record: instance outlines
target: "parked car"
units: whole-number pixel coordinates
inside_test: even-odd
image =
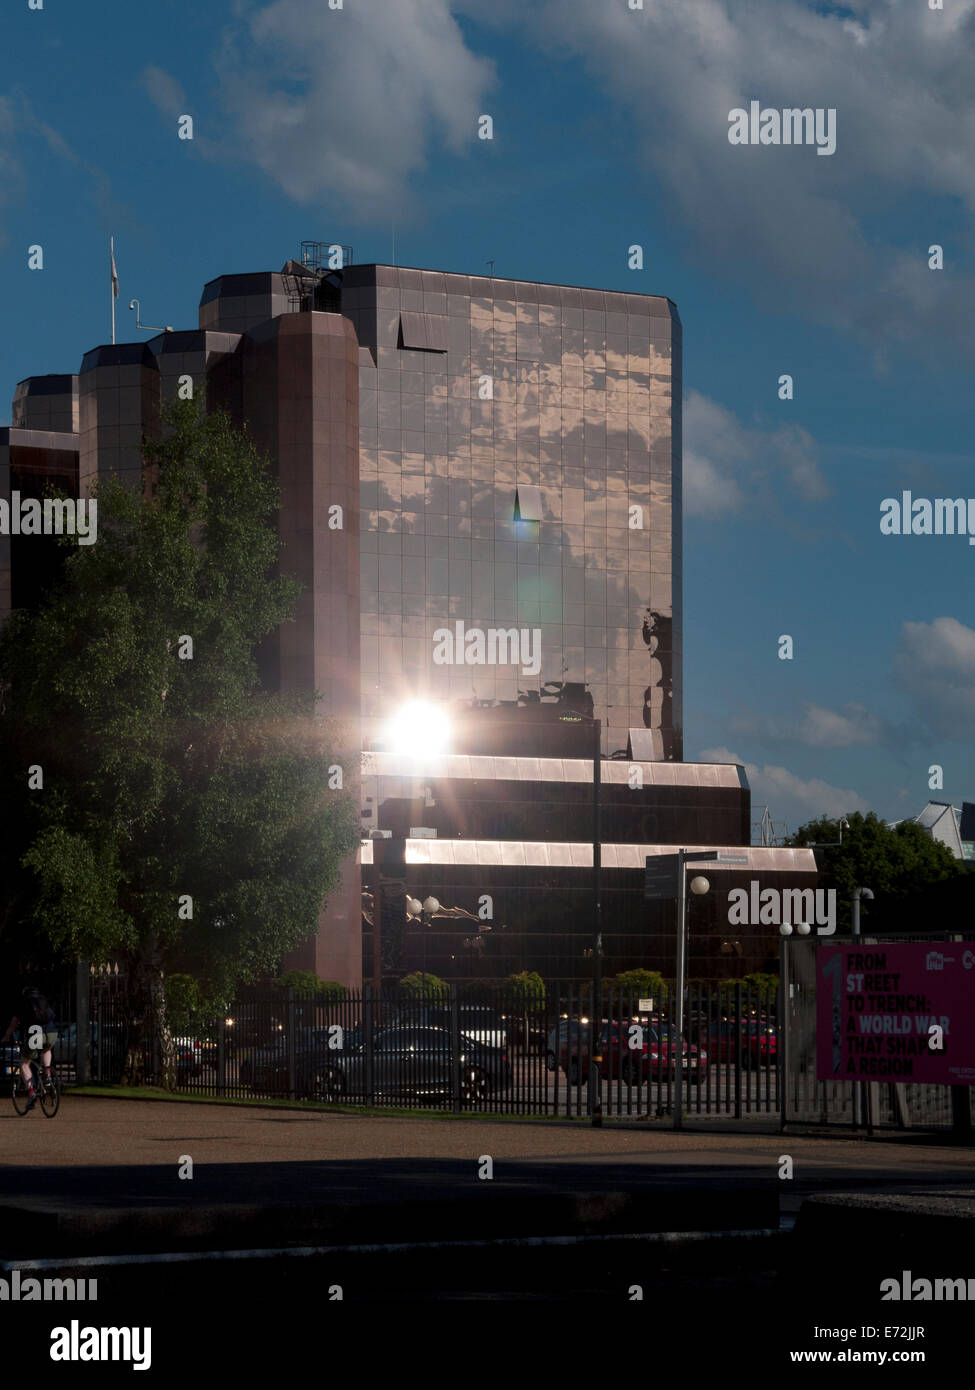
[[[225,1020],[225,1037],[227,1047],[238,1055],[250,1048],[266,1046],[285,1030],[285,1021],[279,1016],[250,1004],[244,1004],[239,1006]]]
[[[656,1081],[676,1078],[677,1047],[670,1041],[666,1029],[654,1024],[636,1021],[604,1020],[599,1035],[600,1072],[604,1079],[621,1080],[629,1084],[640,1084],[649,1079]],[[571,1022],[560,1033],[557,1064],[573,1085],[588,1082],[590,1062],[590,1030],[588,1025]],[[696,1044],[682,1039],[684,1078],[691,1084],[700,1085],[706,1081],[708,1072],[708,1053]]]
[[[734,1062],[740,1053],[743,1060],[758,1064],[774,1062],[777,1054],[777,1035],[773,1025],[754,1019],[723,1019],[711,1024],[708,1033],[708,1050],[717,1061]]]
[[[451,1093],[451,1036],[448,1029],[400,1025],[383,1028],[374,1033],[372,1094],[383,1097],[404,1096],[446,1099]],[[295,1048],[295,1075],[297,1095],[313,1099],[334,1101],[367,1095],[368,1065],[365,1044],[359,1030],[349,1030],[343,1035],[341,1048],[329,1047],[329,1029],[318,1029]],[[506,1050],[487,1046],[462,1034],[459,1060],[461,1095],[468,1101],[481,1099],[510,1085],[511,1071]],[[240,1081],[271,1094],[288,1091],[288,1063],[286,1043],[275,1043],[272,1047],[258,1050],[241,1065]]]
[[[90,1043],[90,1064],[97,1065],[100,1057],[102,1070],[109,1071],[121,1068],[125,1058],[126,1029],[118,1023],[101,1024],[96,1021],[91,1024]],[[198,1079],[206,1067],[216,1067],[216,1044],[191,1037],[178,1036],[173,1038],[174,1053],[178,1079]],[[53,1056],[54,1063],[75,1065],[77,1053],[77,1025],[73,1022],[61,1025]],[[147,1070],[152,1064],[152,1049],[147,1047],[145,1055]]]
[[[549,1033],[545,1025],[544,1015],[538,1015],[518,1013],[509,1013],[501,1016],[507,1035],[509,1045],[528,1053],[543,1055],[548,1052]]]
[[[549,1032],[545,1054],[545,1066],[551,1072],[555,1072],[559,1066],[562,1058],[570,1048],[570,1038],[574,1040],[578,1037],[579,1029],[588,1025],[581,1025],[577,1020],[561,1019],[557,1025]]]
[[[507,1025],[501,1015],[486,1007],[466,1004],[458,1004],[459,1027],[461,1034],[488,1047],[505,1049],[508,1041]],[[449,1031],[451,1024],[451,1010],[448,1005],[406,1004],[398,1006],[388,1025],[395,1025],[403,1027],[432,1027]]]
[[[240,1062],[238,1077],[241,1084],[271,1094],[287,1094],[289,1082],[288,1041],[285,1033],[279,1032],[271,1042],[247,1052]],[[328,1027],[302,1030],[295,1038],[295,1072],[297,1093],[304,1094],[309,1090],[310,1078],[323,1064],[329,1049],[330,1036]]]

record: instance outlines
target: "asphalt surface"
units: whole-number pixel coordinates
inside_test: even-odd
[[[501,1302],[598,1308],[643,1330],[696,1339],[697,1356],[718,1355],[720,1338],[745,1336],[752,1360],[767,1353],[772,1370],[789,1349],[824,1345],[814,1326],[925,1322],[945,1357],[967,1322],[965,1305],[890,1308],[879,1301],[879,1279],[908,1268],[940,1277],[975,1277],[975,1164],[972,1150],[916,1136],[883,1139],[692,1129],[676,1134],[660,1122],[594,1130],[584,1123],[378,1117],[153,1101],[119,1101],[67,1095],[55,1120],[0,1111],[0,1251],[6,1271],[40,1260],[48,1273],[99,1278],[98,1303],[31,1307],[30,1316],[43,1330],[69,1318],[155,1321],[158,1350],[152,1373],[173,1375],[187,1330],[208,1325],[216,1296],[249,1331],[248,1355],[274,1346],[282,1306],[317,1329],[328,1318],[345,1335],[356,1310],[383,1304],[383,1318],[440,1303],[498,1313]],[[165,1309],[179,1306],[181,1336],[174,1336]],[[251,1327],[247,1318],[270,1303],[275,1315]],[[574,1329],[555,1321],[555,1346]],[[792,1157],[793,1177],[780,1178],[784,1156]]]

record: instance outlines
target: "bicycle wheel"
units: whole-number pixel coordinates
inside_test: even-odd
[[[19,1069],[13,1079],[12,1094],[13,1104],[17,1114],[22,1116],[27,1113],[28,1105],[28,1093]]]
[[[42,1082],[42,1088],[40,1092],[40,1103],[42,1111],[47,1118],[53,1118],[58,1111],[60,1098],[59,1089],[56,1081],[53,1075]]]

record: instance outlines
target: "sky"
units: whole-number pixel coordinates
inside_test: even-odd
[[[357,262],[388,262],[498,276],[669,295],[684,322],[684,758],[743,762],[749,774],[755,821],[767,804],[779,835],[819,815],[872,810],[889,820],[918,813],[927,800],[975,800],[975,548],[961,535],[881,534],[884,499],[974,497],[975,117],[975,0],[868,0],[843,6],[786,0],[386,0],[170,0],[162,7],[112,0],[7,1],[0,118],[0,422],[22,377],[77,370],[84,351],[110,340],[109,235],[117,238],[119,341],[140,340],[130,297],[150,326],[196,327],[200,288],[218,274],[279,268],[305,238],[351,244]],[[834,111],[835,152],[821,155],[815,144],[730,143],[732,110]],[[477,138],[483,114],[492,116],[494,139]],[[28,269],[29,247],[40,245],[44,268]],[[193,116],[193,139],[178,138],[183,115]],[[643,269],[629,268],[631,246],[642,247]]]

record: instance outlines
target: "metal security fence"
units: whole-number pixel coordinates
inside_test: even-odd
[[[661,1117],[673,1112],[678,1054],[683,1058],[684,1114],[734,1118],[777,1111],[777,1038],[774,995],[738,984],[692,984],[688,990],[683,1041],[677,1039],[672,1009],[673,987],[665,983],[658,998],[644,999],[610,984],[603,989],[601,1019],[594,1025],[591,986],[553,981],[535,995],[459,985],[408,997],[393,988],[376,995],[368,988],[340,999],[323,999],[273,985],[249,989],[219,1018],[194,1018],[189,1029],[173,1031],[176,1090],[228,1098],[279,1098],[414,1109],[436,1106],[487,1113],[560,1116]],[[110,977],[93,983],[90,1001],[90,1074],[92,1081],[118,1082],[130,1036],[123,979]],[[163,1071],[159,1040],[150,1036],[144,1055],[146,1081],[159,1082]]]
[[[815,941],[799,939],[783,943],[783,989],[773,992],[735,981],[690,983],[685,1000],[683,1040],[676,1039],[673,981],[660,984],[658,998],[641,998],[610,983],[604,985],[600,1021],[594,1026],[592,988],[578,982],[550,982],[535,993],[462,985],[408,997],[394,987],[375,995],[368,987],[339,999],[323,999],[273,985],[247,988],[220,1017],[183,1017],[172,1030],[172,1072],[177,1091],[213,1097],[298,1100],[415,1109],[438,1107],[498,1114],[622,1118],[675,1118],[677,1058],[682,1056],[684,1118],[778,1117],[781,1124],[944,1130],[969,1127],[975,1087],[820,1080],[816,1076]],[[49,996],[57,1007],[60,1037],[53,1058],[62,1082],[119,1082],[135,1028],[130,1016],[128,982],[117,970],[103,968]],[[160,1040],[150,1034],[140,1054],[146,1082],[158,1085],[163,1075]],[[945,939],[944,932],[920,937],[862,938],[863,947]],[[19,1066],[19,1051],[10,1045],[0,1058],[9,1074]],[[955,941],[975,942],[972,931],[953,935]]]
[[[783,953],[782,1032],[786,1043],[783,1059],[783,1123],[884,1129],[961,1130],[970,1124],[975,1087],[890,1082],[822,1081],[817,1078],[816,1051],[816,943],[812,940],[790,942]],[[943,932],[921,936],[863,937],[856,943],[866,949],[921,941],[933,945],[947,941],[974,941],[975,932],[954,933],[948,937]]]

